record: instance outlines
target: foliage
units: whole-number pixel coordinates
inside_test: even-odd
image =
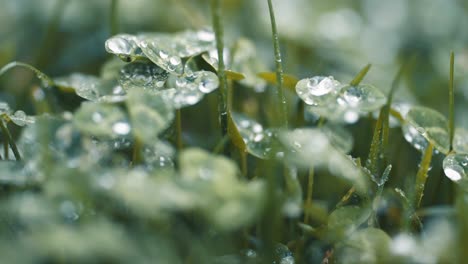
[[[298,0],[306,11],[313,7],[316,18],[295,16],[288,20],[291,10],[279,1],[193,1],[180,0],[125,3],[117,0],[96,4],[109,15],[107,28],[96,44],[91,46],[93,61],[84,63],[87,55],[65,43],[86,43],[88,36],[82,29],[69,26],[70,12],[91,4],[73,0],[57,0],[36,58],[28,60],[30,50],[19,48],[14,55],[6,41],[0,40],[0,127],[2,151],[0,155],[0,254],[11,263],[153,263],[458,263],[467,257],[464,249],[468,240],[468,131],[459,117],[466,113],[457,80],[468,69],[465,48],[457,59],[447,46],[457,49],[464,43],[461,37],[451,42],[433,42],[438,37],[450,37],[439,28],[427,29],[438,23],[420,22],[423,35],[416,40],[402,38],[400,20],[375,17],[382,10],[402,7],[409,25],[422,1],[359,1],[365,10],[357,11],[358,5],[350,4],[350,8],[334,8],[335,2],[313,3]],[[393,48],[373,42],[379,34],[374,27],[399,37]],[[191,25],[169,24],[166,17],[186,19]],[[145,17],[146,9],[156,11],[158,24]],[[369,56],[377,47],[389,52],[375,57]],[[459,29],[444,20],[446,31]],[[54,53],[54,49],[70,56],[63,59]],[[360,51],[355,41],[365,35]],[[367,16],[370,24],[365,27],[360,15]],[[133,29],[129,17],[142,24]],[[92,23],[92,19],[79,17],[83,23]],[[140,7],[141,18],[132,8]]]

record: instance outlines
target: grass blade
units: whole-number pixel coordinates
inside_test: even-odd
[[[110,32],[111,36],[112,36],[116,35],[119,31],[118,18],[118,0],[111,0],[110,11],[110,17],[109,15],[110,20],[109,22],[110,28]]]
[[[221,11],[220,0],[211,0],[212,23],[215,34],[216,44],[218,59],[218,76],[220,80],[219,95],[218,109],[220,117],[221,135],[224,137],[228,132],[228,111],[227,104],[228,100],[227,95],[227,89],[228,85],[225,71],[224,56],[223,52],[224,48],[223,37],[223,27],[221,17]]]
[[[364,78],[370,69],[371,68],[371,64],[368,64],[363,68],[361,70],[350,83],[351,86],[355,86],[359,84]]]
[[[432,159],[433,148],[433,144],[429,142],[429,143],[423,155],[421,163],[416,176],[415,193],[415,209],[419,208],[423,195],[428,174],[430,168],[430,164]]]
[[[43,82],[48,86],[50,86],[54,85],[54,83],[52,79],[48,76],[33,66],[29,64],[16,61],[14,61],[7,64],[0,69],[0,76],[1,76],[13,68],[18,67],[22,67],[30,70],[33,71],[38,79]]]
[[[6,139],[10,145],[11,148],[16,159],[17,160],[21,160],[21,156],[17,147],[11,135],[11,134],[6,125],[1,119],[0,121],[0,128]]]
[[[283,89],[284,77],[282,63],[282,58],[279,43],[279,37],[276,25],[275,17],[273,8],[271,0],[267,0],[269,9],[271,25],[272,28],[273,42],[275,57],[276,75],[277,83],[277,87],[276,91],[277,101],[280,105],[279,110],[279,118],[281,127],[288,127],[287,113],[287,109],[286,100],[284,96]]]
[[[450,137],[449,150],[452,151],[453,147],[454,129],[455,131],[454,124],[454,73],[454,52],[452,51],[450,55],[450,70],[449,91],[449,135]]]

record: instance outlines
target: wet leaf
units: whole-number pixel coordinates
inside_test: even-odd
[[[74,126],[82,132],[97,137],[108,137],[112,138],[124,136],[128,136],[131,131],[131,126],[124,112],[117,106],[91,102],[84,102],[77,111],[74,117],[73,122]]]
[[[372,85],[364,84],[359,84],[361,85],[351,86],[352,85],[342,87],[340,92],[339,103],[344,104],[348,107],[355,109],[362,112],[371,112],[380,109],[386,102],[386,98],[384,94],[379,90]]]
[[[142,90],[129,90],[126,103],[128,109],[134,136],[135,136],[144,142],[150,144],[156,141],[159,133],[168,128],[175,115],[173,106],[162,96],[159,94],[155,94]]]
[[[436,111],[432,109],[424,107],[414,107],[407,113],[407,119],[408,123],[416,129],[416,131],[433,144],[435,148],[443,153],[448,153],[449,149],[449,145],[448,124],[447,119],[443,115]],[[405,138],[413,145],[421,141],[414,137],[410,137],[405,131]],[[410,129],[409,127],[408,132],[411,132]],[[418,148],[417,146],[414,147]]]
[[[20,110],[19,110],[14,113],[14,114],[9,116],[9,119],[14,123],[19,126],[23,126],[31,124],[35,122],[35,118],[31,116],[28,116],[24,111]]]
[[[284,88],[286,88],[290,90],[291,91],[295,91],[296,86],[299,81],[295,76],[288,74],[283,74],[283,78],[284,78],[283,82]],[[276,73],[274,72],[261,72],[256,75],[269,83],[273,85],[277,85],[277,80]]]
[[[156,90],[162,89],[168,77],[168,73],[158,66],[150,63],[138,62],[134,62],[126,65],[121,68],[119,77],[118,81],[124,90],[137,89],[142,89],[151,91]]]
[[[354,233],[343,243],[337,248],[337,258],[343,263],[374,263],[390,261],[389,256],[390,256],[389,247],[391,242],[391,238],[386,233],[380,229],[374,228],[364,228],[366,229],[359,230]]]
[[[355,184],[361,192],[366,186],[366,181],[360,169],[354,165],[353,161],[346,156],[332,145],[331,141],[324,132],[319,129],[307,128],[301,128],[290,131],[281,132],[279,137],[281,142],[283,143],[286,151],[286,160],[300,167],[308,169],[312,164],[320,168],[328,169],[332,174],[349,180]]]

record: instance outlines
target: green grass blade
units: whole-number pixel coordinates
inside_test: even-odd
[[[370,69],[371,68],[371,64],[368,64],[363,68],[361,70],[350,83],[351,86],[355,86],[359,84],[364,78]]]
[[[309,170],[307,188],[307,192],[306,196],[305,207],[311,206],[312,204],[313,185],[314,181],[314,169],[312,166]],[[309,224],[310,214],[309,216],[309,211],[305,210],[304,211],[304,222],[305,224]]]
[[[224,137],[228,132],[228,111],[227,104],[228,100],[227,95],[227,89],[228,85],[225,71],[224,56],[223,52],[224,48],[223,37],[223,27],[221,17],[221,11],[220,0],[211,0],[212,23],[215,34],[216,44],[218,59],[218,76],[220,80],[219,95],[218,109],[220,117],[221,135]]]
[[[13,68],[18,67],[22,67],[30,70],[34,72],[37,78],[43,82],[48,86],[50,86],[54,85],[54,83],[52,79],[48,76],[33,66],[29,64],[16,61],[14,61],[7,64],[0,69],[0,76],[4,75],[5,73]]]
[[[17,160],[21,160],[21,156],[17,147],[10,132],[7,127],[5,123],[1,120],[0,121],[0,127],[1,131],[4,135],[4,136],[10,145],[11,148],[16,159]]]
[[[379,173],[379,159],[380,155],[382,152],[382,142],[381,138],[382,132],[382,125],[384,117],[384,109],[382,108],[381,110],[375,126],[370,149],[368,158],[366,163],[367,167],[372,174],[374,175],[378,175]]]
[[[283,73],[282,58],[279,43],[279,35],[277,30],[274,12],[272,2],[271,0],[267,0],[269,9],[272,30],[275,59],[277,85],[276,93],[277,101],[280,105],[279,110],[279,120],[282,127],[288,127],[287,112],[287,106],[285,97],[283,92],[283,88],[284,78]]]
[[[449,134],[450,138],[449,139],[450,141],[449,150],[452,151],[453,147],[454,129],[455,131],[454,124],[454,94],[454,52],[452,51],[450,55],[450,70],[449,91]]]
[[[415,204],[414,208],[416,209],[419,208],[422,198],[424,193],[425,185],[427,179],[433,152],[433,144],[429,142],[429,143],[423,155],[421,163],[416,176],[415,191]]]
[[[119,0],[111,0],[110,11],[110,17],[109,15],[110,20],[109,22],[110,28],[110,32],[111,36],[112,36],[116,35],[119,31],[118,18],[118,8]]]

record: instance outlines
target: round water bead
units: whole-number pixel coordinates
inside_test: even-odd
[[[349,85],[345,86],[341,89],[340,94],[339,100],[342,100],[348,107],[356,109],[362,112],[371,112],[380,109],[386,102],[386,96],[379,90],[372,85],[364,84],[360,84],[355,86]]]
[[[200,71],[192,73],[194,75],[189,77],[194,78],[193,82],[198,88],[201,92],[205,93],[209,93],[218,88],[219,84],[219,80],[216,74],[213,73],[208,71]]]
[[[162,89],[168,77],[168,72],[156,65],[151,63],[138,62],[134,62],[124,66],[120,71],[119,79],[118,80],[123,89],[127,90],[132,89],[136,89],[155,90]]]
[[[459,154],[451,153],[444,158],[443,163],[443,167],[445,175],[451,180],[455,182],[458,182],[467,178],[468,168],[468,154]]]
[[[410,124],[406,123],[402,126],[402,129],[405,140],[409,143],[415,148],[420,151],[424,151],[424,150],[428,145],[428,141],[421,135],[425,132],[424,131],[423,129],[419,127],[417,128]]]
[[[321,76],[315,76],[315,77],[303,79],[299,81],[296,85],[296,91],[298,95],[306,104],[313,105],[320,105],[325,103],[331,99],[329,98],[335,96],[342,85],[336,80],[331,76],[327,77]],[[332,96],[326,96],[330,94]]]
[[[130,62],[135,54],[135,52],[138,48],[137,43],[136,44],[137,39],[135,36],[127,34],[120,34],[110,38],[110,39],[106,40],[105,44],[105,48],[107,52],[114,54],[118,56],[123,60],[127,62]]]
[[[14,114],[9,116],[10,120],[14,123],[19,126],[23,126],[34,123],[35,121],[34,117],[30,116],[27,115],[24,111],[20,110],[19,110],[14,113]]]

